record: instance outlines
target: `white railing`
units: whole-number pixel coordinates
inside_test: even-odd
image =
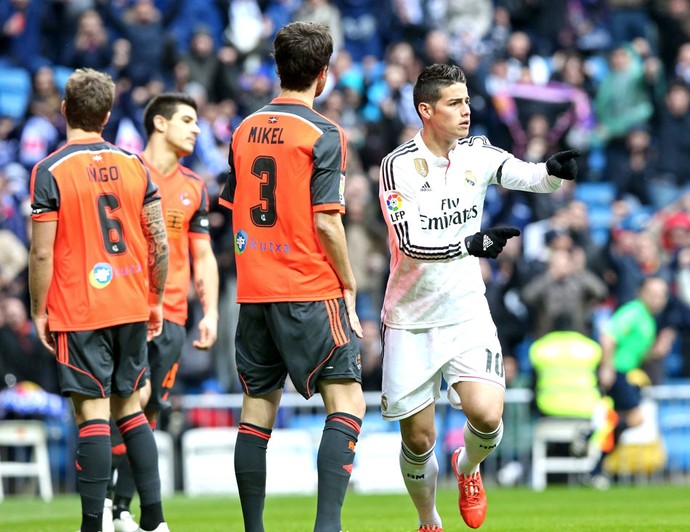
[[[504,438],[497,451],[488,458],[483,465],[484,474],[489,482],[526,484],[530,482],[529,475],[532,455],[533,429],[536,416],[531,407],[533,393],[531,389],[515,388],[506,390],[504,421]],[[653,399],[658,405],[658,422],[664,444],[668,453],[668,459],[665,469],[652,475],[652,480],[680,479],[686,481],[690,475],[690,385],[661,385],[645,388],[645,397]],[[458,444],[464,420],[463,414],[451,408],[444,392],[437,404],[437,452],[441,472],[449,476],[448,458]],[[314,397],[308,401],[295,392],[286,392],[283,397],[276,427],[290,427],[309,416],[317,431],[323,420],[323,405],[319,397]],[[182,411],[198,410],[211,411],[218,409],[232,412],[232,418],[237,422],[242,403],[242,394],[221,394],[217,395],[187,395],[180,398]],[[380,392],[365,392],[367,412],[362,431],[397,431],[397,424],[380,420]]]

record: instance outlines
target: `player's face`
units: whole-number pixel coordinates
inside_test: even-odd
[[[430,107],[429,111],[430,117],[426,126],[430,127],[435,130],[437,136],[450,142],[456,139],[465,137],[469,134],[470,122],[470,101],[466,84],[462,83],[456,83],[440,90],[441,96],[436,104]]]
[[[198,124],[197,113],[192,107],[185,105],[180,105],[175,113],[168,122],[165,133],[167,143],[175,150],[178,157],[182,157],[191,154],[194,149],[197,137],[200,131]]]

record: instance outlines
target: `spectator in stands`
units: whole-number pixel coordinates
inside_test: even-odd
[[[645,125],[641,124],[633,126],[628,132],[625,141],[625,149],[622,157],[612,157],[606,161],[603,175],[615,183],[615,198],[620,199],[633,200],[642,205],[650,205],[652,202],[651,198],[658,194],[654,189],[654,185],[659,159],[657,146],[652,143],[650,128]]]
[[[609,53],[609,69],[602,79],[594,101],[598,125],[593,141],[604,145],[607,159],[624,157],[626,135],[632,127],[647,124],[652,116],[654,109],[654,102],[651,95],[663,78],[659,59],[650,54],[648,42],[639,39],[633,43],[619,45]]]
[[[41,30],[42,0],[0,0],[0,55],[13,65],[32,71],[41,66],[50,63],[42,54],[42,47]]]
[[[690,184],[690,140],[687,133],[690,129],[690,89],[685,82],[674,82],[668,89],[664,102],[658,112],[654,133],[657,141],[659,153],[658,162],[656,168],[659,176],[649,182],[648,190],[652,204],[657,209],[663,208],[680,196],[682,190]]]
[[[242,62],[238,50],[230,44],[226,43],[219,48],[216,55],[217,59],[217,67],[214,81],[212,87],[212,101],[219,101],[228,99],[237,101],[240,99],[242,90],[241,81],[243,70]]]
[[[663,29],[657,32],[657,45],[658,53],[669,81],[677,77],[682,77],[681,72],[676,70],[676,63],[680,51],[685,48],[690,52],[690,2],[686,0],[664,0],[654,2],[650,13],[658,29]]]
[[[679,376],[690,378],[690,245],[679,249],[677,253],[676,271],[674,282],[677,297],[682,309],[684,321],[684,326],[679,328],[678,333],[680,340],[680,347],[682,366],[679,372]]]
[[[28,264],[28,252],[25,244],[11,231],[7,229],[0,229],[0,294],[4,294],[21,297],[26,293],[26,281],[24,277],[24,273]]]
[[[0,300],[0,313],[2,317],[0,321],[5,324],[0,327],[0,363],[3,367],[0,371],[0,389],[21,381],[31,381],[38,385],[46,392],[60,394],[57,378],[57,366],[55,356],[42,345],[36,333],[33,323],[29,318],[26,307],[23,301],[16,297],[8,297]]]
[[[86,67],[105,71],[111,64],[113,56],[113,49],[101,16],[96,9],[86,9],[79,17],[76,32],[62,53],[60,64],[71,68]]]
[[[610,267],[615,277],[613,292],[617,305],[622,305],[634,299],[643,280],[650,275],[661,277],[667,282],[671,282],[672,274],[668,264],[664,261],[664,257],[661,251],[661,245],[656,235],[636,225],[627,225],[640,223],[633,220],[624,220],[619,228],[614,231],[614,241],[608,249],[608,259]]]
[[[591,336],[591,315],[593,304],[603,301],[608,294],[607,288],[603,281],[586,268],[584,251],[579,247],[552,249],[548,261],[548,266],[544,275],[537,276],[522,289],[521,298],[530,309],[533,321],[531,330],[533,337],[537,339],[556,329],[555,319],[560,315],[568,313],[572,316],[572,330]],[[550,237],[555,239],[566,237],[557,234]]]
[[[219,61],[214,46],[213,36],[209,27],[204,25],[196,25],[190,39],[189,51],[180,57],[179,61],[184,63],[188,71],[186,82],[194,82],[199,84],[212,93],[208,96],[211,102],[214,96],[213,91],[219,65]]]
[[[309,21],[324,24],[329,28],[333,37],[334,53],[336,54],[343,48],[344,42],[343,30],[340,11],[330,0],[304,0],[294,13],[293,20],[302,21]]]
[[[652,43],[656,44],[656,39],[657,35],[650,13],[648,0],[607,0],[606,4],[608,9],[608,27],[610,31],[612,40],[615,45],[632,41],[638,38],[642,38]]]
[[[107,24],[118,32],[119,36],[123,37],[129,41],[135,53],[131,54],[128,73],[134,86],[142,86],[152,80],[164,78],[169,66],[166,61],[174,47],[168,29],[171,22],[176,16],[182,4],[182,0],[172,0],[167,4],[167,8],[161,12],[156,6],[153,0],[134,0],[132,7],[123,13],[119,13],[113,3],[107,0],[97,0],[100,13]]]
[[[60,110],[60,105],[62,98],[62,91],[58,86],[56,81],[54,68],[48,66],[42,66],[35,71],[32,76],[32,91],[29,100],[28,115],[40,115],[45,116],[63,135],[65,128],[65,122]]]

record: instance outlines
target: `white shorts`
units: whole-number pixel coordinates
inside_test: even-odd
[[[487,383],[505,389],[505,378],[500,344],[498,340],[496,328],[490,316],[482,315],[475,319],[457,324],[426,329],[408,330],[382,327],[383,352],[383,371],[381,409],[383,418],[389,420],[404,419],[423,409],[440,398],[442,376],[448,385],[448,400],[454,408],[461,408],[460,398],[452,387],[456,382],[467,381]]]

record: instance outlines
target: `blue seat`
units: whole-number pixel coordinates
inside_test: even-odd
[[[688,413],[690,410],[690,406],[687,402],[667,404],[663,401],[659,402],[659,426],[663,439],[667,454],[667,466],[670,471],[687,471],[690,467],[690,420]]]
[[[22,68],[14,67],[4,67],[0,69],[0,116],[10,117],[16,120],[20,119],[24,116],[29,100],[31,92],[31,77],[28,71]]]
[[[574,195],[575,199],[582,201],[590,207],[594,205],[610,207],[615,199],[616,192],[614,183],[604,181],[597,182],[586,182],[578,183],[575,188]]]

